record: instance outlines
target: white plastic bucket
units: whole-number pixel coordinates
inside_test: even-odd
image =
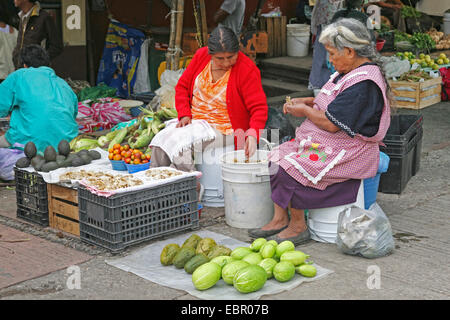
[[[245,156],[243,150],[226,153],[222,159],[222,176],[224,189],[225,211],[225,218],[228,225],[238,228],[260,228],[272,220],[274,211],[273,201],[271,199],[271,191],[267,157],[269,151],[259,150],[249,159],[249,163],[245,163]]]
[[[310,26],[306,24],[287,24],[287,55],[291,57],[303,57],[308,55],[309,48],[310,30]]]
[[[339,206],[326,208],[316,209],[309,209],[307,222],[309,227],[312,239],[320,242],[331,243],[336,243],[337,232],[338,226],[338,222],[339,214],[346,209],[354,205],[364,209],[364,184],[362,180],[358,192],[357,199],[355,203]]]
[[[444,26],[444,32],[446,35],[450,34],[450,13],[445,13],[443,18]]]
[[[201,201],[204,207],[224,207],[224,191],[222,177],[221,159],[223,154],[234,150],[234,145],[230,145],[228,146],[222,146],[214,148],[206,148],[204,152],[195,154],[196,161],[200,161],[195,165],[198,171],[202,172],[202,175],[199,182],[204,186],[205,190]]]

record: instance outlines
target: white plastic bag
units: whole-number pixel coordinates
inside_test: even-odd
[[[161,75],[160,83],[161,87],[155,91],[156,95],[158,96],[159,104],[164,107],[171,108],[175,108],[175,86],[177,85],[178,81],[185,69],[181,69],[177,70],[165,70]]]
[[[370,259],[385,256],[393,252],[394,246],[394,240],[392,235],[392,231],[390,223],[387,217],[379,205],[375,202],[368,210],[353,206],[341,212],[338,219],[338,232],[336,240],[337,247],[344,253],[351,255],[358,255]]]

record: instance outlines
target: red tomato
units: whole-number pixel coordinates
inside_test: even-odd
[[[144,164],[150,162],[146,159],[144,159],[143,161],[142,159],[142,164]]]
[[[140,159],[135,158],[133,162],[135,164],[140,164],[141,163]]]
[[[126,162],[124,163],[130,164],[131,162],[131,158],[127,157],[127,159],[126,157],[124,161]]]

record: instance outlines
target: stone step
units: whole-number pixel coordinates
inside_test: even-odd
[[[279,57],[260,60],[258,63],[263,78],[295,83],[296,84],[308,84],[309,74],[311,69],[312,61],[312,56],[305,57]]]
[[[274,79],[262,78],[262,85],[267,97],[271,97],[283,95],[288,95],[293,92],[299,92],[303,91],[308,90],[307,85],[283,81]]]

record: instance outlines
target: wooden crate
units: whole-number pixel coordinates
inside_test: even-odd
[[[389,81],[397,108],[420,109],[427,107],[440,102],[441,101],[442,77],[432,79],[421,82],[395,81]]]
[[[259,20],[259,29],[263,31],[267,32],[268,38],[268,45],[266,57],[273,57],[286,56],[287,51],[286,38],[286,34],[287,16],[282,16],[280,17],[261,17]]]
[[[78,201],[78,193],[76,189],[73,189],[54,184],[47,184],[49,220],[49,227],[59,230],[78,236],[80,236]]]

